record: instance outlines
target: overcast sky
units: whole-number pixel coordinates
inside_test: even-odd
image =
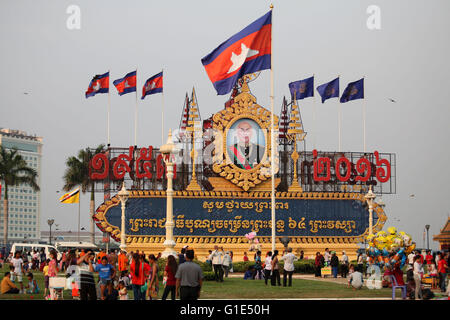
[[[205,119],[222,108],[227,96],[217,96],[200,60],[225,40],[269,11],[270,1],[217,1],[203,0],[181,1],[2,1],[0,12],[1,57],[0,62],[0,127],[22,130],[43,137],[41,230],[49,229],[45,221],[52,216],[62,229],[77,230],[77,206],[59,204],[57,191],[62,189],[66,158],[83,148],[107,142],[107,95],[103,94],[87,99],[84,94],[92,77],[110,70],[111,82],[138,68],[138,87],[141,91],[144,80],[164,69],[165,130],[178,128],[185,95],[195,85],[201,116]],[[288,83],[315,75],[315,86],[340,76],[342,91],[347,83],[364,77],[367,115],[367,150],[397,154],[397,194],[383,196],[388,219],[384,227],[394,226],[411,234],[419,247],[423,247],[423,232],[425,224],[430,224],[430,240],[444,225],[450,212],[447,202],[450,153],[448,140],[450,136],[449,115],[450,2],[446,0],[420,1],[305,0],[301,1],[273,1],[273,59],[275,102],[275,112],[279,114],[283,96],[289,94]],[[317,97],[303,100],[300,104],[304,126],[307,132],[307,149],[312,151],[314,139],[318,150],[333,151],[338,150],[338,99],[330,99],[323,105]],[[111,145],[125,147],[134,143],[135,94],[118,96],[114,86],[111,90]],[[162,96],[158,94],[139,101],[138,146],[161,145],[161,114]],[[363,151],[362,100],[342,104],[342,151]],[[270,71],[265,71],[249,85],[259,104],[270,109]],[[371,30],[366,26],[370,15],[366,11],[371,4],[380,8],[381,30]],[[72,15],[65,12],[71,4],[80,8],[80,29],[69,29],[66,22]],[[89,229],[89,195],[83,195],[81,225]],[[316,106],[316,127],[312,122],[314,102]],[[437,248],[437,243],[431,243],[431,248]],[[97,206],[102,197],[97,195]]]

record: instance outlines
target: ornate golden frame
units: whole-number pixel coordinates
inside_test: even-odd
[[[244,82],[241,93],[236,96],[232,105],[213,115],[213,129],[222,133],[221,137],[216,137],[214,142],[215,146],[213,157],[214,160],[213,171],[246,191],[266,180],[271,176],[271,164],[269,160],[271,156],[271,135],[267,134],[271,127],[271,112],[256,104],[256,98],[251,94],[246,82]],[[242,169],[236,166],[229,157],[227,149],[227,135],[230,128],[234,123],[241,119],[250,119],[256,122],[264,131],[265,143],[266,141],[265,153],[259,164],[250,170]],[[274,130],[278,130],[278,117],[274,114]],[[276,171],[278,171],[277,163],[275,163]]]
[[[271,199],[271,192],[247,192],[225,191],[175,191],[173,195],[176,198],[212,198],[217,199],[228,198]],[[276,192],[276,199],[294,199],[335,200],[355,200],[365,203],[364,194],[357,193],[297,192]],[[326,236],[293,236],[289,237],[292,243],[316,244],[333,243],[343,244],[362,243],[369,233],[368,227],[363,234],[356,236],[338,236],[334,237]],[[94,216],[97,220],[103,231],[108,232],[118,241],[120,241],[120,230],[118,226],[114,226],[109,223],[106,218],[106,214],[109,209],[120,204],[120,201],[117,195],[99,206]],[[175,236],[176,243],[206,243],[248,244],[248,240],[243,236],[228,236],[224,237],[212,236],[187,236]],[[156,235],[126,235],[126,243],[163,243],[166,236]],[[130,198],[157,198],[166,197],[166,191],[155,191],[130,191]],[[379,218],[373,228],[373,233],[381,231],[387,219],[383,208],[374,202],[374,210]],[[260,243],[271,243],[271,237],[259,237]]]

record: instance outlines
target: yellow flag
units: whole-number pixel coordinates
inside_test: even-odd
[[[80,188],[78,188],[74,190],[61,196],[59,200],[60,200],[61,203],[79,203]]]

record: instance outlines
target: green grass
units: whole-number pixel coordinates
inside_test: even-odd
[[[297,279],[293,279],[293,287],[272,287],[270,283],[266,286],[263,280],[244,280],[241,278],[226,278],[224,282],[220,283],[213,281],[204,281],[201,294],[201,299],[285,299],[308,298],[387,298],[391,297],[391,289],[370,290],[364,287],[360,290],[353,290],[342,284],[321,281]],[[36,271],[33,274],[38,283],[40,290],[40,294],[16,294],[0,295],[0,299],[21,300],[40,300],[44,299],[44,278],[42,272]],[[66,290],[64,293],[64,299],[71,299],[71,292]],[[8,267],[2,266],[0,277],[3,278],[4,271],[9,271]],[[23,276],[24,286],[26,286],[28,282],[27,278]],[[164,289],[160,287],[159,298],[161,298]],[[133,298],[132,290],[128,290],[129,298]],[[400,297],[400,290],[398,290],[397,297]]]
[[[292,287],[284,287],[265,285],[264,280],[245,280],[238,278],[228,278],[222,283],[211,281],[204,282],[201,294],[201,299],[291,299],[314,298],[386,298],[391,297],[392,293],[391,289],[370,290],[364,287],[360,290],[354,290],[343,284],[312,280],[293,279]]]

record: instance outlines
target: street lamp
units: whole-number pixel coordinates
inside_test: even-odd
[[[51,241],[51,228],[54,222],[54,219],[48,219],[47,222],[50,228],[49,241],[50,246],[52,244]]]
[[[176,244],[173,237],[173,230],[174,226],[173,217],[173,190],[172,186],[173,182],[173,168],[174,164],[172,161],[172,156],[175,150],[175,146],[172,140],[172,134],[170,129],[168,137],[166,144],[161,146],[160,151],[162,155],[167,168],[167,189],[166,193],[167,195],[166,216],[166,222],[165,226],[166,232],[166,238],[163,244],[165,246],[165,250],[162,253],[162,257],[167,257],[170,255],[176,256],[176,252],[174,248]]]
[[[373,235],[373,208],[374,200],[376,197],[376,196],[372,191],[372,186],[370,186],[369,189],[368,193],[365,196],[365,198],[369,207],[369,236]]]
[[[120,246],[119,246],[121,250],[126,251],[126,242],[125,236],[126,238],[125,231],[125,206],[127,201],[129,197],[130,192],[126,190],[125,186],[125,182],[123,182],[122,187],[122,189],[118,192],[118,196],[121,202],[121,242]]]
[[[425,226],[427,233],[427,250],[429,250],[429,233],[428,235],[429,231],[430,225],[428,224],[426,225]]]
[[[290,238],[286,236],[285,236],[281,238],[280,237],[280,241],[283,245],[286,251],[287,251],[288,247],[288,243],[290,242]]]

